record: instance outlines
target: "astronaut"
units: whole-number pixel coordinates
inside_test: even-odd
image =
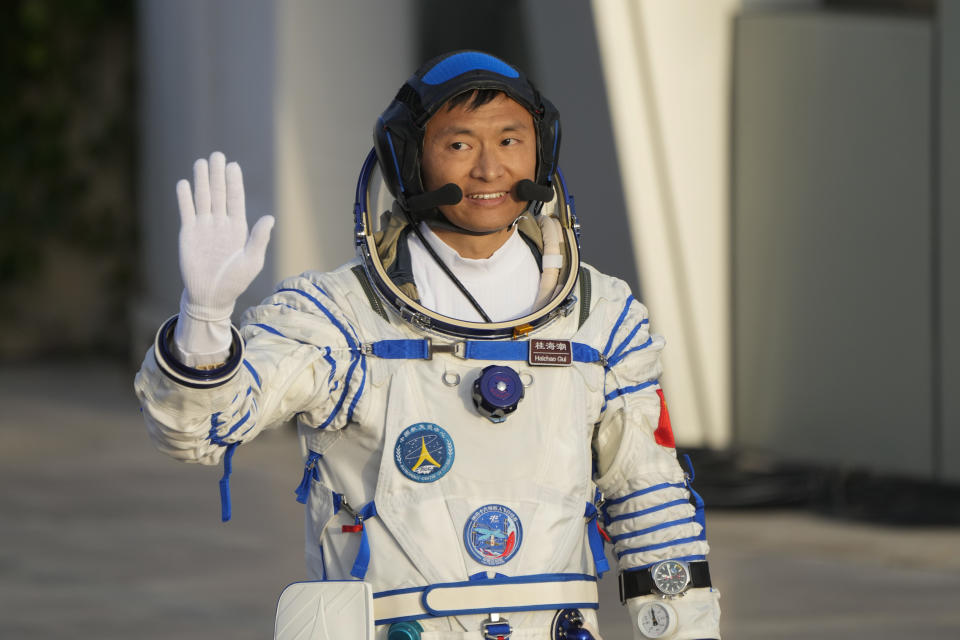
[[[224,519],[229,518],[228,480],[233,451],[265,430],[295,419],[305,457],[297,498],[305,504],[307,577],[317,581],[361,581],[370,586],[376,637],[433,640],[599,638],[597,580],[608,569],[603,538],[612,542],[624,600],[636,638],[719,639],[719,594],[710,583],[703,505],[678,461],[664,396],[658,381],[663,338],[651,333],[646,310],[623,282],[579,262],[579,225],[558,166],[560,123],[558,112],[516,67],[483,52],[461,51],[430,60],[407,81],[374,126],[374,146],[361,171],[354,210],[357,258],[330,273],[308,272],[281,282],[272,296],[243,314],[239,330],[229,323],[235,300],[261,269],[273,219],[264,215],[248,233],[240,168],[219,153],[195,163],[193,184],[178,182],[181,272],[185,286],[178,313],[162,326],[134,382],[149,432],[160,450],[183,461],[224,465]]]

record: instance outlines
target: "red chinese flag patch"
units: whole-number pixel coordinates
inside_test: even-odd
[[[657,389],[657,394],[660,400],[660,414],[657,428],[654,433],[655,441],[659,444],[666,447],[675,448],[675,443],[666,402],[662,389]]]

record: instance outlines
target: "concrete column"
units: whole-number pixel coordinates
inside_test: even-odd
[[[694,0],[659,2],[651,0],[594,0],[593,8],[630,222],[630,231],[644,300],[651,312],[651,328],[667,337],[663,381],[679,443],[724,447],[730,439],[729,212],[728,182],[731,21],[739,2],[732,0],[705,3]]]
[[[267,212],[278,218],[263,271],[238,302],[236,315],[268,294],[278,279],[310,269],[330,269],[353,256],[351,221],[354,184],[364,156],[372,145],[371,134],[374,120],[415,66],[410,1],[384,3],[373,0],[356,0],[350,3],[240,0],[139,0],[141,107],[140,202],[143,295],[135,302],[134,355],[138,359],[161,321],[176,312],[181,288],[177,255],[178,216],[174,186],[179,178],[191,178],[193,160],[219,150],[240,163],[244,172],[249,223]]]
[[[568,187],[575,197],[575,206],[582,225],[582,258],[604,272],[625,279],[639,298],[636,264],[630,239],[628,218],[621,181],[597,39],[590,5],[579,0],[526,0],[525,7],[530,32],[529,45],[532,61],[530,73],[539,88],[560,110],[562,127],[560,162]]]
[[[939,11],[937,35],[939,39],[939,77],[938,137],[940,165],[938,169],[939,195],[939,237],[933,241],[939,242],[939,291],[940,295],[939,324],[940,346],[940,394],[941,404],[939,432],[936,436],[937,445],[935,455],[939,455],[938,477],[946,481],[960,483],[960,397],[955,391],[960,388],[960,334],[955,330],[960,324],[960,182],[957,178],[960,174],[960,64],[960,5],[956,2],[944,1],[939,3]]]
[[[177,238],[179,221],[174,184],[181,178],[191,178],[193,161],[218,149],[243,166],[249,219],[274,210],[273,144],[275,55],[275,6],[254,0],[140,0],[138,7],[141,124],[139,182],[142,290],[134,311],[133,357],[139,357],[162,320],[177,312],[182,284],[179,273]],[[273,274],[268,267],[251,289],[263,292]]]

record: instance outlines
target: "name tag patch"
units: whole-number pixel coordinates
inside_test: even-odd
[[[572,354],[571,341],[567,340],[541,339],[529,340],[529,352],[528,361],[531,366],[567,366],[572,364],[573,359]]]

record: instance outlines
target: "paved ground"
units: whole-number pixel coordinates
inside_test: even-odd
[[[272,433],[236,454],[233,481],[234,521],[219,523],[218,469],[178,464],[155,452],[145,434],[132,391],[132,372],[101,364],[56,366],[0,367],[0,626],[0,638],[151,639],[271,638],[275,598],[285,584],[302,578],[302,510],[291,494],[300,476],[298,452],[291,432]],[[735,640],[840,638],[856,640],[960,638],[960,528],[889,528],[828,519],[800,511],[716,511],[708,512],[712,574],[723,595],[723,637]],[[605,578],[601,614],[607,640],[629,640],[626,616],[616,599],[616,582]]]

